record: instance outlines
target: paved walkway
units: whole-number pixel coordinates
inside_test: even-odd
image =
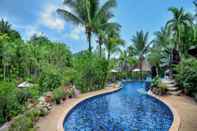
[[[165,97],[160,97],[160,98],[169,103],[174,107],[180,116],[181,118],[181,122],[180,131],[197,131],[197,103],[194,102],[190,97],[182,96],[163,96]],[[78,98],[71,99],[66,101],[64,104],[57,106],[55,106],[49,114],[45,117],[41,118],[37,124],[38,130],[39,131],[56,131],[59,119],[61,118],[64,113],[66,108],[68,108],[70,104],[73,105],[71,104],[77,101],[75,100],[83,99],[87,97],[96,95],[97,94],[101,94],[105,92],[110,92],[116,90],[118,90],[114,88],[107,88],[99,91],[93,92],[92,92],[80,95]]]
[[[185,96],[163,96],[165,97],[160,97],[160,98],[169,103],[175,108],[179,115],[181,119],[181,125],[179,131],[197,131],[197,104],[192,98]]]

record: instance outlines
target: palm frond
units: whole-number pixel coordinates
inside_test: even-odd
[[[113,14],[109,11],[113,8],[116,7],[117,3],[116,0],[108,0],[108,1],[104,3],[104,4],[98,12],[96,16],[99,17],[103,15],[104,15],[108,18],[114,17],[113,16]]]
[[[79,24],[83,24],[83,21],[78,17],[70,12],[63,9],[57,9],[57,12],[65,18],[65,20],[66,20],[78,25]]]

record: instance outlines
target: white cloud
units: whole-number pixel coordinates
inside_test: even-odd
[[[44,35],[44,32],[43,34],[40,30],[39,32],[39,25],[35,24],[36,25],[27,25],[23,26],[21,25],[17,25],[13,24],[13,27],[18,29],[24,32],[24,36],[26,40],[27,39],[31,38],[34,34],[39,35]]]
[[[40,23],[46,26],[51,29],[56,29],[54,30],[62,31],[64,29],[65,23],[63,19],[59,17],[56,11],[58,8],[59,7],[52,4],[48,4],[47,7],[46,5],[40,15]]]
[[[76,40],[82,39],[83,35],[82,33],[84,32],[84,28],[81,26],[75,26],[77,27],[72,27],[74,28],[70,31],[71,32],[67,34],[67,37],[71,39]]]
[[[38,35],[43,35],[43,33],[39,31],[38,26],[30,26],[26,27],[26,31],[25,31],[27,36],[25,37],[30,38],[35,34]]]

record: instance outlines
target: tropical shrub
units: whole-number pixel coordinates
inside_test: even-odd
[[[193,58],[189,58],[191,59],[183,59],[180,64],[175,67],[176,73],[175,78],[181,88],[185,90],[185,92],[189,95],[194,95],[194,93],[197,93],[197,60]]]
[[[63,88],[59,87],[61,88],[57,88],[53,90],[53,100],[57,103],[55,104],[60,104],[62,98],[63,99],[66,95]]]
[[[151,83],[151,87],[158,87],[158,86],[161,81],[159,77],[155,77],[152,81]]]
[[[35,87],[31,87],[23,89],[17,89],[16,92],[16,96],[19,103],[23,105],[27,102],[28,102],[29,99],[34,99],[35,100],[39,97],[40,93],[39,92],[38,87],[34,86]]]
[[[11,125],[9,129],[9,131],[36,131],[36,129],[34,127],[35,122],[38,120],[41,115],[41,111],[39,109],[35,108],[31,109],[30,111],[26,112],[22,115],[17,116],[14,120],[14,121]]]
[[[34,131],[35,131],[33,128],[33,121],[31,120],[32,119],[24,115],[22,115],[18,116],[16,119],[15,117],[14,123],[12,123],[9,129],[9,131],[31,131],[29,130]]]
[[[0,125],[4,123],[5,121],[9,121],[13,116],[15,116],[22,111],[22,106],[19,102],[16,96],[16,86],[14,84],[5,82],[0,82]]]
[[[166,94],[167,90],[167,88],[166,84],[162,83],[160,78],[158,76],[154,78],[151,83],[151,89],[154,94],[158,95],[162,95]]]
[[[60,87],[62,79],[62,77],[59,72],[55,69],[54,68],[56,67],[49,67],[49,68],[44,70],[40,78],[39,83],[40,88],[40,92],[44,92],[51,91],[56,88]]]
[[[95,90],[103,88],[107,77],[108,69],[108,61],[93,54],[90,54],[86,52],[82,52],[84,53],[76,54],[76,55],[74,59],[74,68],[77,74],[76,75],[74,81],[74,83],[76,86],[81,92],[85,92],[93,90]]]
[[[23,91],[23,89],[19,89],[18,91],[17,89],[16,95],[18,102],[22,104],[25,104],[25,101],[26,103],[28,99],[32,98],[31,93],[30,95],[30,91],[29,93],[28,91],[24,89]]]

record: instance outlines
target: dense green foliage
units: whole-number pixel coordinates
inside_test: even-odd
[[[107,76],[108,68],[108,61],[107,61],[103,58],[101,58],[93,54],[90,54],[86,52],[81,52],[83,53],[76,54],[75,56],[73,65],[75,70],[76,70],[77,74],[75,78],[74,82],[79,89],[83,92],[91,91],[92,90],[96,90],[102,88],[103,88]]]
[[[188,95],[195,96],[195,95],[197,91],[197,84],[196,86],[197,80],[197,62],[196,58],[193,58],[188,52],[188,51],[191,47],[196,45],[197,36],[196,32],[197,32],[195,16],[196,18],[196,11],[194,16],[191,12],[187,12],[182,8],[170,7],[169,11],[172,15],[171,19],[167,21],[165,26],[160,29],[162,30],[155,32],[155,37],[153,41],[153,45],[148,56],[148,59],[152,66],[158,67],[157,68],[159,72],[159,75],[163,74],[163,73],[166,69],[170,69],[174,74],[174,76],[177,82],[179,87],[185,91]],[[173,51],[175,50],[177,51],[180,58],[180,64],[176,63],[176,66],[173,62]],[[194,4],[196,8],[197,6],[196,2],[195,1]],[[155,82],[154,80],[153,83]]]
[[[9,131],[36,131],[36,128],[34,126],[35,122],[38,120],[41,115],[41,110],[37,109],[38,108],[34,108],[30,110],[29,111],[24,113],[25,114],[20,115],[15,118],[13,123],[11,125],[9,129]]]
[[[10,83],[4,82],[0,82],[0,124],[1,124],[6,121],[9,120],[14,116],[22,111],[22,107],[20,103],[20,100],[17,99],[16,93],[16,89],[15,85]]]
[[[178,65],[176,67],[176,75],[175,77],[178,82],[180,87],[184,89],[185,89],[185,90],[188,94],[189,95],[195,95],[193,94],[197,93],[197,60],[192,58],[190,59],[186,59],[182,60],[182,62]]]
[[[53,100],[57,103],[55,104],[60,104],[61,100],[62,99],[67,96],[66,95],[66,94],[64,90],[62,89],[64,88],[57,88],[53,90]]]

